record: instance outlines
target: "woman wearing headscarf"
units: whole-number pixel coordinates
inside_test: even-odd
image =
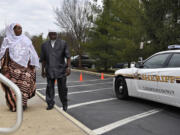
[[[27,100],[31,98],[35,95],[36,83],[35,85],[36,80],[36,76],[35,67],[39,67],[39,61],[38,56],[34,48],[30,39],[26,36],[22,34],[22,26],[16,23],[13,23],[7,27],[6,30],[6,36],[1,46],[0,53],[1,64],[2,68],[1,70],[3,75],[4,75],[13,82],[20,88],[22,95],[23,109],[25,110],[27,107]],[[8,106],[11,111],[16,111],[16,96],[14,92],[9,88],[3,84],[1,85],[4,87],[6,102]]]

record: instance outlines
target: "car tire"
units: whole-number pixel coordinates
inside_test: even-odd
[[[124,78],[120,76],[116,78],[115,83],[115,93],[117,98],[120,99],[126,99],[128,96],[128,91],[126,82]]]

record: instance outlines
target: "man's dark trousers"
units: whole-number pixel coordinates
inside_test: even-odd
[[[55,83],[55,79],[52,79],[47,77],[47,81],[46,96],[46,101],[49,107],[50,106],[54,106],[55,102],[54,103],[55,89],[54,90]],[[58,89],[59,97],[63,105],[67,105],[67,94],[68,90],[66,84],[66,77],[61,77],[63,78],[58,78],[57,81]]]

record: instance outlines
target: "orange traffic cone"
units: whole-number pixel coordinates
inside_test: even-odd
[[[101,73],[101,80],[104,80],[104,75],[105,74]]]
[[[80,77],[80,81],[83,81],[83,77],[81,72]]]
[[[57,82],[57,80],[55,80],[55,85]]]

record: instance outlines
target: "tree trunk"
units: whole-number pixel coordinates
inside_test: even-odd
[[[79,60],[78,67],[81,68],[82,68],[82,59],[80,58],[82,58],[80,53],[79,55]]]
[[[104,71],[107,72],[108,70],[108,66],[107,59],[104,64]]]

